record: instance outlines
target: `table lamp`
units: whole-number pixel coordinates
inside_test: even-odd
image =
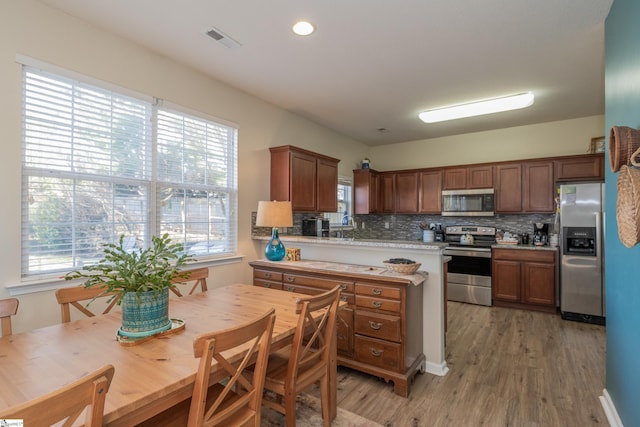
[[[289,227],[293,226],[291,201],[259,201],[256,219],[256,226],[265,227],[272,227],[272,235],[265,249],[265,255],[268,260],[275,261],[279,261],[283,259],[285,255],[285,248],[278,236],[278,227]]]

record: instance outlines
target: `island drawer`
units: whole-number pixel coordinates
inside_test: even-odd
[[[281,290],[283,289],[283,286],[281,282],[276,282],[269,280],[255,279],[254,277],[254,286],[258,286],[272,289]]]
[[[283,277],[283,273],[279,272],[270,271],[268,270],[254,269],[254,276],[253,274],[254,280],[259,279],[272,281],[281,282]]]
[[[383,286],[372,284],[356,283],[356,294],[361,295],[372,296],[377,297],[400,300],[401,296],[401,289],[387,286]]]
[[[403,370],[401,344],[381,340],[373,338],[365,337],[360,335],[356,335],[354,344],[355,358],[360,362],[395,371],[399,371]]]
[[[356,297],[356,307],[377,310],[381,310],[391,312],[400,313],[401,309],[401,302],[396,300],[384,299],[384,298],[364,296],[357,294]]]
[[[318,277],[300,275],[296,274],[291,274],[285,273],[283,276],[283,284],[302,285],[321,288],[324,290],[328,290],[333,289],[336,285],[340,285],[342,292],[354,292],[354,283],[346,280],[338,280],[326,279]]]
[[[389,315],[361,310],[356,310],[355,315],[355,333],[400,343],[402,339],[401,321],[400,316]]]

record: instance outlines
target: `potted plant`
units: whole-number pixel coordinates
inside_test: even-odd
[[[104,245],[104,257],[95,264],[88,265],[84,269],[70,272],[65,276],[66,280],[85,278],[84,286],[88,288],[96,286],[104,288],[104,294],[111,294],[122,307],[122,325],[118,332],[122,337],[137,338],[152,335],[170,329],[173,324],[168,315],[169,290],[176,286],[173,279],[177,277],[188,278],[189,272],[179,270],[194,258],[185,252],[182,244],[172,243],[167,233],[159,237],[153,235],[151,247],[140,250],[127,250],[124,245],[125,235],[121,235],[117,244],[109,243]]]

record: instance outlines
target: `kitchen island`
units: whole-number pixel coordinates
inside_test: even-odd
[[[424,370],[430,373],[442,376],[447,374],[448,370],[445,358],[445,312],[444,261],[443,251],[447,244],[438,242],[426,243],[419,241],[389,241],[340,238],[323,238],[279,235],[286,248],[301,248],[301,260],[310,260],[354,264],[369,266],[383,266],[383,261],[392,258],[407,258],[421,263],[420,270],[428,273],[422,286],[422,316],[423,352],[426,359]],[[259,253],[263,252],[265,243],[271,237],[253,237]],[[412,322],[409,317],[406,322]]]

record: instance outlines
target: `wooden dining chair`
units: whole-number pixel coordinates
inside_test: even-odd
[[[12,334],[12,329],[11,316],[16,315],[19,304],[19,300],[15,298],[8,298],[0,300],[0,319],[2,336],[7,336]]]
[[[209,267],[204,267],[195,269],[182,271],[171,280],[175,284],[194,282],[189,294],[190,295],[194,293],[196,289],[200,286],[201,291],[204,292],[208,290],[207,285],[207,280],[209,273]],[[177,288],[171,288],[172,292],[180,297],[183,296],[182,292]],[[180,273],[188,273],[188,275],[184,276]]]
[[[297,310],[299,318],[291,346],[285,348],[271,355],[269,359],[264,389],[272,393],[266,393],[267,397],[263,398],[263,405],[284,414],[287,427],[296,426],[296,396],[301,392],[316,383],[320,384],[322,414],[325,426],[330,426],[329,400],[331,393],[329,386],[329,373],[332,344],[336,331],[336,320],[340,298],[340,287],[337,286],[331,290],[311,297],[305,297],[298,301]]]
[[[195,337],[193,345],[195,357],[200,359],[193,390],[192,398],[182,402],[141,423],[136,427],[169,427],[186,425],[190,427],[213,426],[249,426],[260,427],[261,419],[261,405],[263,394],[263,387],[273,328],[275,320],[275,310],[271,309],[263,315],[241,325],[223,330],[205,333]],[[239,347],[248,349],[240,360],[228,360],[223,353]],[[211,373],[220,373],[225,376],[223,381],[210,385]]]
[[[25,426],[39,427],[57,425],[64,427],[72,426],[85,411],[84,427],[97,427],[102,426],[102,422],[106,396],[114,374],[114,366],[107,365],[59,389],[24,403],[15,406],[0,410],[0,419],[22,419]]]
[[[57,301],[60,305],[61,311],[61,317],[62,323],[71,322],[71,312],[70,307],[72,306],[88,317],[92,317],[96,314],[87,308],[87,304],[97,298],[115,296],[112,300],[108,302],[106,307],[101,314],[107,314],[118,303],[118,296],[113,293],[105,293],[104,288],[100,287],[92,287],[88,288],[83,285],[73,287],[57,289],[55,293]]]

